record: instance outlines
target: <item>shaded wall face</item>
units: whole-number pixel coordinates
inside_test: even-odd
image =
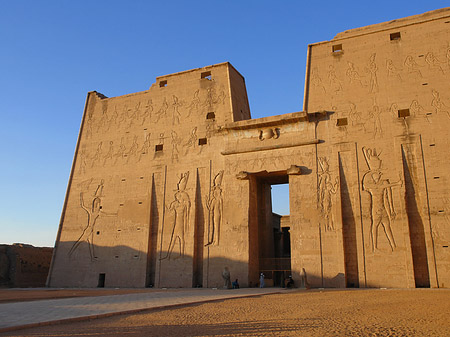
[[[61,231],[49,281],[49,286],[97,286],[100,274],[105,274],[105,287],[126,286],[188,287],[205,284],[216,286],[222,283],[222,271],[225,265],[211,267],[207,260],[231,257],[229,269],[236,263],[236,272],[244,278],[247,269],[239,264],[244,256],[234,254],[234,246],[225,244],[231,238],[225,226],[228,222],[224,215],[233,205],[224,201],[227,194],[227,175],[224,171],[224,160],[218,150],[222,145],[222,138],[217,132],[222,125],[234,121],[228,64],[159,78],[148,91],[108,99],[94,92],[89,93],[62,218]],[[211,78],[203,78],[203,72],[210,72]],[[239,96],[244,106],[244,93]],[[241,226],[237,223],[229,226]]]
[[[446,134],[450,121],[447,105],[449,100],[447,74],[450,70],[447,60],[448,52],[448,17],[421,23],[412,21],[406,26],[386,24],[385,30],[368,34],[362,28],[357,34],[351,32],[339,35],[340,39],[310,46],[310,64],[308,71],[307,111],[311,112],[325,110],[332,112],[329,122],[318,122],[317,134],[324,142],[318,146],[318,199],[323,231],[321,238],[322,245],[335,245],[342,256],[337,262],[332,250],[323,249],[322,254],[324,273],[336,263],[344,263],[347,285],[372,286],[412,287],[417,286],[444,286],[450,276],[448,265],[448,243],[450,236],[447,230],[446,203],[448,157],[445,153],[448,143]],[[392,33],[400,33],[400,38],[391,39]],[[338,46],[337,51],[333,53],[333,46]]]

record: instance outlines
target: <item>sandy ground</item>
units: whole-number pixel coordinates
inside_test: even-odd
[[[137,314],[116,316],[109,318],[29,329],[6,333],[5,336],[450,336],[450,290],[442,289],[422,289],[402,290],[360,289],[358,290],[324,290],[294,291],[285,293],[186,306],[164,310],[154,310]]]

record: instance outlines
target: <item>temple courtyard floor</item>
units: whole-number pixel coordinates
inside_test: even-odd
[[[9,289],[0,290],[0,336],[6,336],[450,336],[450,289],[334,289],[288,290],[277,288],[247,288],[236,290],[212,289],[34,289],[27,290]]]

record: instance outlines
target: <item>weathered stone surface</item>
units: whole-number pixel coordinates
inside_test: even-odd
[[[53,248],[45,247],[36,247],[24,244],[14,244],[12,245],[0,245],[0,286],[5,287],[41,287],[45,286],[51,260]]]
[[[307,276],[308,287],[446,287],[450,282],[450,221],[448,169],[449,165],[447,130],[450,125],[450,99],[449,95],[450,51],[448,45],[450,10],[445,9],[340,33],[333,40],[309,45],[304,105],[304,111],[251,120],[244,79],[228,62],[160,77],[149,90],[124,96],[108,98],[96,92],[88,94],[48,283],[52,286],[163,287],[222,287],[224,269],[244,287],[258,285],[260,272],[264,272],[266,285],[283,284],[283,278],[292,275],[297,285]],[[291,215],[280,219],[271,214],[270,185],[289,182]]]

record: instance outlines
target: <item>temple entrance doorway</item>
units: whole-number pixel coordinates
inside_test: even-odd
[[[289,205],[289,181],[288,176],[285,171],[272,173],[264,172],[257,174],[252,181],[256,190],[255,212],[251,212],[256,218],[253,222],[257,240],[257,244],[253,246],[253,250],[257,248],[257,265],[258,275],[263,273],[265,277],[265,287],[273,286],[280,287],[284,286],[285,281],[291,274],[291,263]]]

